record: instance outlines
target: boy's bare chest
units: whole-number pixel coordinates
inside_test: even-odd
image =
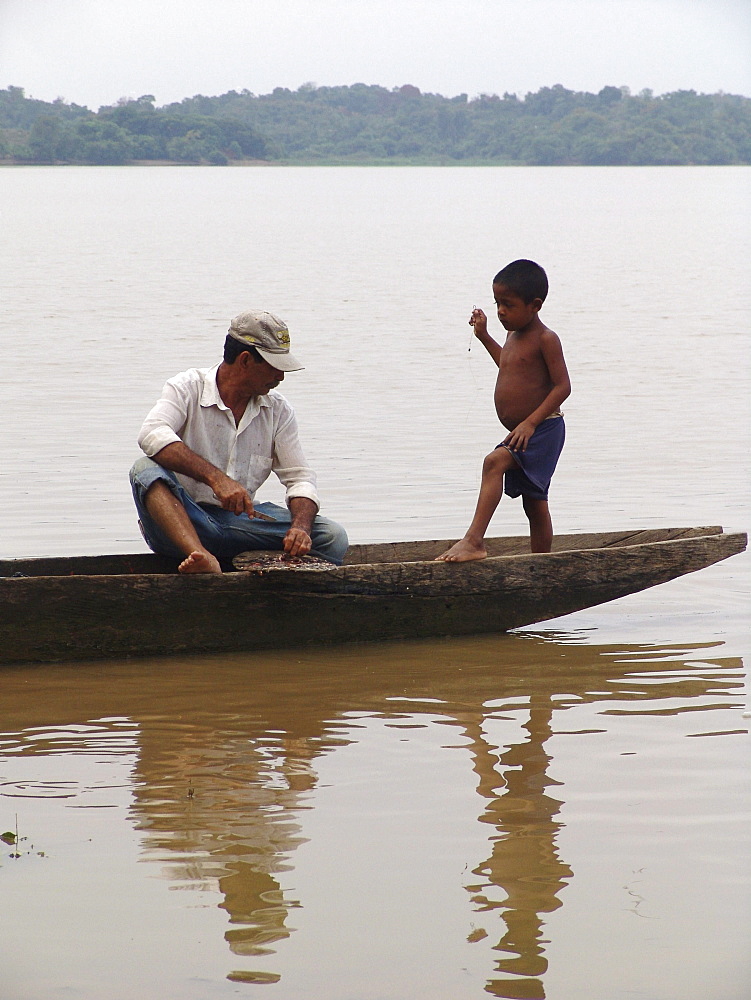
[[[504,374],[511,375],[515,372],[534,372],[544,369],[545,365],[538,338],[530,339],[517,338],[512,333],[507,339],[501,351],[499,363],[499,368]]]

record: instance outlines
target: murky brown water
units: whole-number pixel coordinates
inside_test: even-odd
[[[18,668],[3,673],[2,809],[6,827],[18,818],[20,845],[2,851],[5,997],[214,997],[277,982],[279,997],[320,998],[624,997],[742,997],[746,984],[749,907],[748,769],[742,662],[714,643],[701,647],[591,645],[576,637],[525,634],[500,638],[331,649],[319,652]]]
[[[474,1000],[486,996],[564,1000],[742,1000],[748,993],[751,860],[747,663],[751,559],[745,555],[661,588],[511,636],[254,655],[0,669],[0,833],[19,831],[19,844],[0,842],[0,1000],[199,1000],[235,996],[304,1000]],[[273,170],[25,168],[0,171],[5,419],[0,430],[3,556],[142,550],[126,481],[139,424],[166,377],[189,365],[214,363],[230,315],[249,304],[273,308],[288,319],[307,369],[286,381],[329,513],[346,524],[354,541],[454,536],[463,529],[474,503],[481,456],[497,442],[489,364],[467,345],[466,309],[488,301],[487,277],[513,256],[538,256],[552,275],[546,320],[562,334],[575,390],[566,408],[568,439],[551,498],[556,527],[568,531],[715,523],[748,530],[750,433],[748,168],[596,170]],[[503,503],[493,526],[498,534],[525,531],[519,505]]]

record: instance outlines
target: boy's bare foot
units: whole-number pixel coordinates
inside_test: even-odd
[[[487,557],[487,550],[483,544],[477,544],[473,543],[464,537],[456,543],[444,553],[437,557],[435,561],[459,562],[480,560]]]
[[[178,569],[180,573],[189,574],[212,573],[220,573],[222,572],[219,562],[214,556],[207,552],[202,552],[198,550],[194,550],[180,563]]]

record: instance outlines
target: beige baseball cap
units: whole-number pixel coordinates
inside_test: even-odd
[[[285,372],[301,370],[303,367],[290,351],[290,336],[286,323],[267,311],[249,310],[239,314],[232,319],[228,332],[231,337],[245,345],[254,347],[267,362],[277,369]]]

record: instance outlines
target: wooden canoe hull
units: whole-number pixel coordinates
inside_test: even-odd
[[[227,573],[221,576],[182,576],[174,572],[174,563],[148,555],[5,561],[0,567],[0,645],[0,662],[42,661],[261,649],[338,642],[399,639],[498,632],[536,623],[617,599],[690,573],[744,550],[745,534],[724,534],[719,527],[561,537],[556,551],[546,554],[521,554],[525,539],[494,539],[490,549],[516,552],[462,565],[433,562],[446,541],[353,547],[347,565],[324,572]],[[416,561],[391,561],[395,555],[416,557]],[[379,556],[390,561],[359,561]]]

